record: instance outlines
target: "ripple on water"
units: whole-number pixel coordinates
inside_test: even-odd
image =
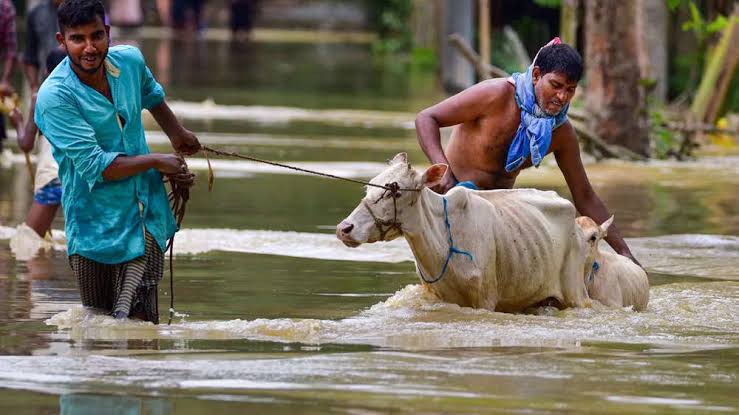
[[[366,344],[407,350],[499,346],[578,347],[583,342],[645,343],[694,347],[719,347],[739,344],[739,283],[730,282],[668,284],[652,288],[650,304],[646,312],[638,313],[626,308],[610,309],[596,303],[593,308],[558,311],[547,315],[508,314],[462,307],[442,302],[421,285],[408,285],[389,298],[352,317],[340,320],[300,319],[268,319],[188,322],[182,319],[171,326],[132,321],[117,321],[78,306],[49,318],[46,323],[69,331],[69,336],[76,339],[148,339],[155,338],[178,339],[243,339],[312,344],[338,343],[345,344]]]

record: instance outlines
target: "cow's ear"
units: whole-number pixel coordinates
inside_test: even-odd
[[[408,164],[408,160],[407,153],[403,152],[396,154],[396,156],[388,163],[391,165],[400,164],[400,163],[404,164]]]
[[[614,218],[613,214],[611,217],[600,225],[601,232],[603,237],[607,236],[608,229],[611,225],[613,222]]]
[[[448,165],[440,163],[441,164],[435,164],[429,167],[424,173],[422,177],[422,183],[427,187],[433,187],[440,183],[448,169]]]

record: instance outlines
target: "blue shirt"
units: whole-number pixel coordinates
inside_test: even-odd
[[[113,103],[96,90],[82,83],[72,69],[69,58],[65,58],[49,76],[40,88],[36,104],[35,121],[52,146],[53,155],[59,165],[59,175],[63,190],[62,202],[64,210],[67,241],[69,255],[77,254],[101,263],[114,264],[126,262],[143,255],[145,247],[145,230],[151,233],[164,252],[168,238],[173,237],[176,227],[160,172],[154,169],[120,180],[105,181],[101,174],[118,155],[136,156],[149,153],[141,118],[142,108],[150,109],[163,102],[164,92],[149,70],[140,51],[132,46],[117,46],[110,48],[104,64],[107,78],[110,85]]]

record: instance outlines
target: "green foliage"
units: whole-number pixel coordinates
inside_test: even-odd
[[[521,72],[527,68],[520,65],[512,44],[505,36],[502,29],[494,30],[491,34],[491,63],[509,73]]]
[[[725,28],[729,23],[727,17],[720,14],[717,18],[710,22],[706,21],[696,4],[694,0],[667,0],[668,8],[673,12],[677,10],[681,4],[686,3],[690,13],[690,20],[683,23],[681,27],[685,31],[692,31],[699,42],[703,42],[711,34],[719,32]]]
[[[414,69],[417,69],[423,71],[433,71],[437,66],[438,61],[436,54],[432,48],[414,48],[411,52],[410,58],[410,62]]]
[[[712,21],[706,21],[695,0],[666,0],[667,6],[673,13],[682,7],[687,7],[689,14],[688,20],[681,24],[682,30],[692,32],[697,42],[697,46],[693,52],[673,57],[673,69],[669,78],[669,86],[671,93],[691,96],[697,86],[699,77],[703,72],[708,52],[709,38],[725,29],[728,25],[729,21],[726,16],[720,15]]]
[[[379,36],[379,40],[372,46],[375,53],[391,53],[407,52],[411,49],[412,43],[411,36],[408,23],[410,20],[412,9],[412,4],[411,0],[364,0],[369,13],[370,23]]]
[[[706,31],[711,34],[722,31],[729,24],[729,20],[723,15],[719,15],[713,22],[709,23],[706,27]]]
[[[659,159],[665,159],[674,154],[675,152],[675,147],[677,147],[679,139],[673,132],[666,128],[666,120],[663,111],[659,108],[652,107],[649,111],[650,133],[650,138],[653,144],[654,156]]]
[[[680,5],[682,1],[683,0],[666,0],[668,8],[671,11],[675,12]]]
[[[559,8],[562,1],[558,0],[534,0],[534,3],[539,6],[543,7],[552,8]]]

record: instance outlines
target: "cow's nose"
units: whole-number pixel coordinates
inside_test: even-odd
[[[354,226],[355,225],[350,223],[348,224],[342,224],[340,227],[341,232],[344,234],[348,234],[353,230]]]

